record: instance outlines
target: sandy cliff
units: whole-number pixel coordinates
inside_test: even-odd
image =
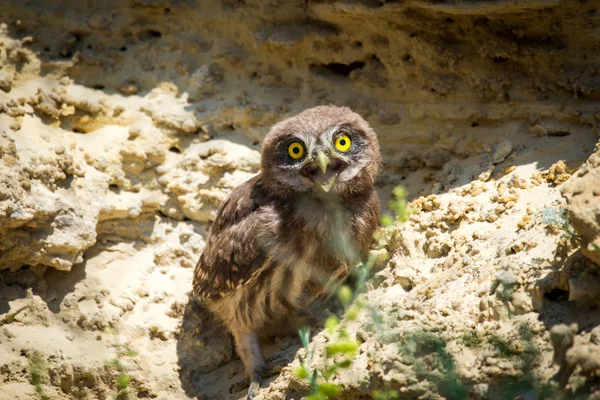
[[[406,223],[387,228],[376,251],[390,258],[375,270],[364,299],[383,319],[375,325],[369,312],[347,326],[361,344],[354,365],[334,379],[344,388],[343,398],[371,398],[374,389],[397,390],[402,398],[496,399],[600,396],[600,275],[600,154],[598,126],[600,118],[600,20],[597,2],[561,2],[546,0],[476,1],[295,1],[244,1],[132,0],[118,1],[0,2],[0,293],[0,399],[240,398],[245,391],[242,367],[224,330],[188,299],[193,269],[218,206],[231,190],[259,171],[261,140],[272,123],[316,104],[348,105],[364,116],[379,135],[385,167],[377,186],[385,206],[396,184],[406,187],[415,212]],[[290,366],[266,380],[260,396],[265,399],[299,398],[306,394],[307,384],[293,375],[300,340],[293,334],[274,338],[267,346],[270,356],[290,360]],[[317,329],[312,343],[320,350],[328,338]]]

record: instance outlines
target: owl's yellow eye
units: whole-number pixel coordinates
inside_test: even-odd
[[[350,137],[346,134],[342,134],[342,135],[337,137],[335,141],[335,146],[338,151],[342,152],[346,152],[350,149],[351,145],[351,141]]]
[[[304,147],[298,142],[294,142],[289,145],[288,149],[288,153],[291,158],[295,160],[297,160],[303,157],[304,153]]]

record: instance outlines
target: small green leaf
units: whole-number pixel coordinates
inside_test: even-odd
[[[337,361],[335,365],[339,368],[347,368],[351,366],[352,365],[352,361],[350,360],[343,360],[345,361],[338,362]]]
[[[344,328],[340,328],[338,332],[338,335],[339,339],[348,339],[349,337],[349,335],[346,329]]]
[[[338,297],[343,306],[346,307],[349,305],[352,299],[352,290],[348,285],[344,285],[339,288],[338,293]]]
[[[106,365],[120,370],[122,367],[122,365],[120,359],[116,358],[115,359],[109,360],[105,362]]]
[[[308,351],[308,345],[310,341],[310,329],[307,327],[303,327],[299,329],[299,334],[301,342],[304,348]]]
[[[310,382],[311,394],[315,394],[318,393],[318,386],[317,382],[318,372],[315,368],[311,377]]]
[[[372,318],[375,325],[379,327],[382,326],[383,322],[383,318],[380,313],[379,313],[375,310],[373,310],[372,314]]]
[[[306,366],[302,365],[294,370],[294,372],[295,376],[301,379],[308,379],[309,373],[308,368],[307,370]]]
[[[330,357],[339,354],[344,354],[350,357],[352,357],[355,353],[358,348],[358,344],[355,340],[349,339],[344,339],[346,340],[341,340],[330,344],[326,346],[326,353],[328,357]]]
[[[323,383],[319,385],[319,393],[323,394],[326,398],[331,397],[337,396],[341,391],[341,389],[339,385],[330,383]]]
[[[126,388],[127,388],[131,380],[131,379],[128,375],[124,374],[122,374],[118,376],[117,381],[117,385],[120,391]]]
[[[336,315],[332,315],[327,318],[327,319],[324,325],[324,326],[325,327],[331,336],[334,333],[335,329],[339,323],[339,319]]]
[[[353,321],[357,319],[359,315],[360,311],[360,308],[356,305],[352,305],[348,310],[345,315],[346,319],[350,321]]]
[[[392,226],[394,222],[394,218],[390,215],[389,214],[385,214],[381,216],[380,223],[383,227],[387,227]]]
[[[329,380],[335,373],[337,371],[338,367],[334,364],[335,365],[330,365],[322,374],[325,379],[325,380]]]
[[[123,351],[119,353],[119,355],[127,357],[134,357],[138,355],[138,353],[134,350],[128,347]]]
[[[374,390],[376,391],[373,391],[372,395],[375,400],[388,400],[397,399],[399,395],[399,393],[398,392],[394,390],[390,390],[386,391]]]
[[[406,197],[407,193],[405,189],[401,186],[396,186],[393,190],[393,195],[398,199],[402,199]]]

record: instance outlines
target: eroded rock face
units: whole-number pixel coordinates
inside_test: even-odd
[[[85,164],[81,163],[82,154],[74,151],[74,142],[30,119],[24,118],[20,130],[12,137],[4,133],[0,136],[2,181],[0,188],[0,243],[2,243],[0,269],[7,268],[15,270],[25,265],[38,266],[50,266],[63,270],[69,270],[72,264],[83,262],[82,252],[95,243],[99,204],[96,199],[103,197],[107,183],[91,171],[85,171]]]
[[[541,138],[589,134],[598,117],[587,104],[597,98],[598,90],[587,60],[593,41],[580,41],[579,37],[590,37],[596,22],[577,23],[594,12],[593,6],[539,2],[502,4],[416,1],[402,4],[379,2],[292,2],[284,9],[269,0],[250,4],[201,2],[181,3],[136,1],[134,6],[120,2],[109,9],[95,8],[74,1],[60,11],[65,18],[53,18],[58,10],[51,5],[5,8],[1,59],[0,98],[2,133],[21,147],[13,180],[21,172],[31,187],[17,185],[30,201],[30,210],[14,216],[19,232],[2,223],[6,239],[0,268],[39,264],[68,270],[94,242],[97,221],[137,218],[143,213],[159,211],[168,217],[208,222],[214,217],[215,208],[231,188],[257,171],[256,152],[249,165],[237,169],[237,160],[226,167],[191,156],[195,145],[230,132],[245,136],[235,140],[255,150],[269,126],[279,119],[320,103],[348,104],[363,115],[378,131],[388,168],[382,180],[389,184],[407,172],[429,167],[436,176],[429,191],[440,192],[453,185],[468,183],[471,176],[485,177],[503,163],[527,158],[528,135]],[[568,178],[567,167],[560,165],[545,178],[559,183]],[[452,157],[470,158],[468,170],[451,162]],[[559,107],[542,105],[550,96]],[[46,228],[57,218],[52,235]],[[38,242],[28,249],[18,243]],[[37,229],[37,236],[25,232]]]
[[[260,157],[256,150],[224,140],[212,140],[204,133],[187,140],[186,135],[200,129],[193,114],[185,110],[186,101],[172,85],[164,84],[142,97],[113,101],[108,95],[73,84],[67,80],[33,79],[14,90],[1,94],[6,114],[0,115],[0,166],[2,173],[0,192],[0,269],[15,269],[31,265],[41,271],[46,267],[69,271],[73,264],[84,262],[83,253],[96,243],[97,234],[105,232],[131,238],[127,231],[129,224],[119,231],[119,221],[141,218],[149,213],[159,212],[177,220],[188,219],[205,223],[213,220],[218,206],[232,188],[242,183],[258,171]],[[133,234],[134,239],[149,240],[148,233]]]
[[[591,155],[587,162],[581,169],[563,188],[562,192],[569,202],[569,210],[570,222],[581,237],[582,241],[582,252],[593,261],[600,266],[600,145],[597,145],[594,154]]]

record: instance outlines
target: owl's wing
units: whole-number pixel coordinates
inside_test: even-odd
[[[275,232],[276,226],[276,218],[272,215],[268,202],[268,197],[262,187],[262,182],[258,176],[235,188],[221,206],[218,212],[208,241],[196,267],[193,287],[194,295],[200,299],[217,299],[227,294],[259,272],[265,263],[268,246]]]

